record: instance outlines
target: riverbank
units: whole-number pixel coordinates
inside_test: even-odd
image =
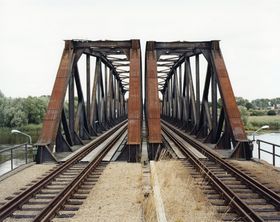
[[[39,136],[42,126],[42,124],[30,124],[21,127],[15,128],[7,128],[9,127],[0,128],[0,144],[18,144],[25,143],[27,140],[27,138],[21,135],[15,134],[11,134],[11,130],[14,129],[20,130],[21,131],[31,136],[33,142],[36,142]]]
[[[265,116],[249,116],[248,119],[246,126],[245,124],[245,129],[248,131],[254,131],[265,125],[269,125],[269,130],[265,131],[268,132],[280,132],[280,115],[271,116],[267,116],[267,115]]]

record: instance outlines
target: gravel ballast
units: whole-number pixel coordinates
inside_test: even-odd
[[[167,161],[159,161],[155,163],[157,174],[158,179],[160,186],[161,197],[162,197],[166,215],[167,221],[190,222],[205,221],[209,222],[220,221],[217,215],[216,210],[208,201],[207,197],[204,195],[202,190],[196,185],[194,180],[190,174],[189,170],[183,166],[181,162],[173,160]]]
[[[54,219],[54,221],[61,221],[90,222],[100,221],[104,222],[135,221],[133,222],[142,221],[142,182],[141,163],[114,162],[109,164],[104,170],[97,183],[93,188],[87,198],[74,217],[70,219]]]
[[[0,182],[0,191],[1,189],[0,196],[0,202],[6,202],[5,198],[6,198],[10,196],[15,192],[19,191],[21,187],[22,188],[28,184],[33,180],[34,180],[39,177],[43,174],[51,169],[56,165],[54,164],[36,164],[38,165],[33,165],[20,171],[13,175],[5,179]]]
[[[231,160],[231,162],[241,169],[246,170],[251,173],[251,175],[255,176],[258,181],[264,184],[266,184],[270,186],[279,192],[280,192],[280,172],[278,167],[278,169],[269,164],[264,161],[245,161]]]

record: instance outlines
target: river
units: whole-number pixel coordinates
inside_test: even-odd
[[[25,164],[26,162],[32,162],[34,158],[33,155],[33,150],[31,146],[28,146],[28,153],[26,157],[25,146],[26,145],[21,145],[17,148],[12,151],[13,158],[13,162],[11,164],[11,150],[9,150],[1,152],[2,150],[6,150],[8,148],[15,147],[12,145],[0,145],[0,176],[10,171],[11,171],[12,167],[14,169],[21,165]]]
[[[280,145],[280,132],[277,132],[273,133],[265,133],[256,135],[255,137],[256,141],[257,139],[272,143],[279,145]],[[272,164],[272,155],[264,152],[261,152],[261,158],[271,164]],[[261,143],[261,149],[264,149],[270,152],[272,152],[272,146],[267,144]],[[258,146],[256,142],[253,142],[254,146],[253,155],[253,157],[258,158]],[[280,167],[280,158],[276,157],[275,161],[275,165],[278,167]],[[275,149],[275,153],[279,155],[280,155],[280,147],[276,147]],[[248,136],[249,139],[252,139],[252,136]]]

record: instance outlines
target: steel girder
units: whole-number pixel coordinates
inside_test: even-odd
[[[127,117],[127,102],[125,99],[125,94],[129,89],[130,69],[134,72],[141,67],[139,64],[135,64],[135,45],[137,45],[136,50],[138,55],[140,51],[140,44],[139,40],[120,41],[95,41],[73,40],[66,40],[64,49],[51,96],[47,111],[44,118],[43,127],[37,143],[38,148],[37,157],[37,162],[42,162],[56,159],[53,152],[65,152],[72,151],[72,147],[76,145],[82,145],[86,140],[90,140],[99,133],[111,127],[120,121]],[[78,62],[83,54],[86,56],[86,86],[83,91],[79,73]],[[91,64],[91,57],[95,57],[95,65]],[[140,132],[135,138],[140,142]],[[90,68],[94,66],[94,75]],[[138,70],[137,75],[141,76],[140,70]],[[90,79],[93,75],[93,80]]]
[[[128,161],[133,162],[139,161],[140,157],[141,145],[141,141],[142,107],[142,73],[141,54],[140,41],[132,41],[132,46],[130,50],[130,71],[129,82],[130,86],[128,104],[128,138],[127,142],[128,156]]]
[[[73,145],[80,145],[128,116],[128,137],[127,144],[129,151],[129,161],[138,161],[141,146],[142,96],[141,49],[139,40],[121,41],[98,41],[66,40],[64,49],[46,114],[44,120],[42,131],[37,143],[38,147],[37,162],[42,162],[54,159],[53,152],[59,152],[72,151]],[[149,155],[150,159],[154,159],[160,150],[161,141],[160,116],[174,123],[206,143],[215,144],[215,148],[232,150],[232,157],[251,158],[251,145],[247,139],[219,45],[219,41],[206,41],[204,42],[147,42],[146,47],[145,70],[145,110],[148,129]],[[83,90],[80,78],[78,62],[83,53],[86,57],[86,88]],[[202,76],[200,68],[200,57],[204,57],[207,64],[204,86],[201,83]],[[129,90],[129,100],[125,101],[125,94]],[[91,64],[91,57],[95,57],[95,65]],[[195,62],[194,66],[190,65],[193,57]],[[161,92],[162,100],[159,99],[159,92]],[[94,65],[94,76],[91,69]],[[221,98],[219,103],[219,94]]]
[[[149,41],[146,45],[145,69],[145,107],[146,119],[148,134],[148,153],[149,159],[156,159],[156,155],[160,153],[161,143],[161,137],[160,114],[160,103],[158,89],[157,63],[157,52],[155,48],[155,42]]]
[[[217,149],[228,149],[231,153],[232,157],[249,159],[252,155],[252,150],[251,143],[248,141],[237,105],[223,58],[219,45],[219,41],[211,41],[207,42],[154,42],[155,53],[157,56],[157,64],[158,90],[162,93],[161,110],[161,114],[162,118],[166,119],[207,143],[214,144]],[[200,57],[205,57],[207,68],[204,85],[201,85]],[[194,64],[192,67],[190,59],[194,59]],[[156,133],[160,136],[160,130]],[[217,99],[220,94],[221,100]],[[202,89],[202,97],[200,94]]]

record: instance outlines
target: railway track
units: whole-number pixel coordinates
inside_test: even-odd
[[[272,190],[260,183],[252,177],[246,174],[237,168],[233,166],[227,160],[223,159],[216,154],[208,147],[191,137],[165,121],[162,121],[162,130],[177,147],[186,155],[187,159],[183,164],[187,167],[193,170],[192,174],[196,179],[210,200],[210,202],[218,207],[218,212],[224,214],[223,220],[228,221],[249,221],[253,222],[266,221],[273,222],[280,221],[280,196]],[[203,154],[207,158],[199,158],[187,148],[183,140]]]
[[[55,169],[38,181],[12,198],[0,208],[0,221],[22,220],[27,221],[49,221],[54,217],[72,217],[74,213],[82,203],[98,179],[106,165],[102,160],[115,143],[117,142],[126,131],[127,127],[127,122],[125,121],[120,123],[80,149],[80,152],[73,156],[63,163],[58,165]],[[92,161],[88,162],[88,163],[80,161],[86,156],[100,144],[104,146]]]

